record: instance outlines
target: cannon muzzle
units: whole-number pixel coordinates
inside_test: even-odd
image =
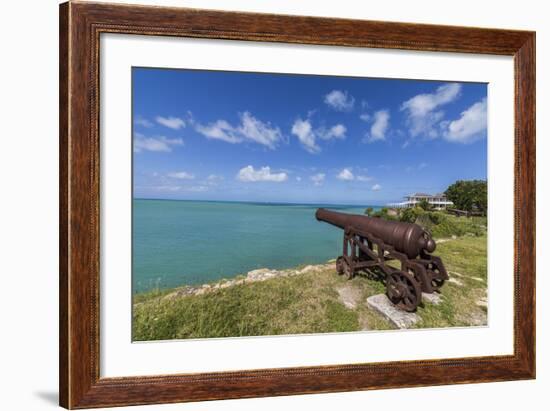
[[[436,245],[430,234],[417,224],[404,222],[392,221],[360,215],[342,213],[319,208],[315,215],[317,220],[326,222],[344,230],[350,229],[362,232],[379,239],[391,246],[397,251],[406,254],[408,258],[414,259],[422,252],[431,253],[435,251]]]

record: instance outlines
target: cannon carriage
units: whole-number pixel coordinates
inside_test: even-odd
[[[396,221],[389,221],[378,218],[341,213],[320,208],[316,211],[317,220],[326,222],[344,230],[343,243],[343,253],[336,261],[336,269],[339,274],[351,279],[358,273],[378,269],[386,285],[387,295],[394,305],[403,310],[411,312],[416,310],[417,306],[421,303],[422,293],[430,293],[437,292],[448,278],[446,270],[441,259],[431,254],[436,249],[436,244],[429,233],[416,224]],[[400,269],[387,264],[390,260],[399,261]]]

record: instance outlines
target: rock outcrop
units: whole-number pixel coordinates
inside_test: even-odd
[[[313,265],[308,265],[302,268],[279,270],[264,268],[256,269],[248,272],[245,276],[241,276],[231,279],[224,279],[214,283],[192,286],[186,286],[180,287],[163,297],[165,299],[171,299],[194,295],[201,295],[221,289],[244,284],[268,280],[273,278],[294,276],[313,272],[326,270],[334,267],[334,262],[330,261],[325,264]]]

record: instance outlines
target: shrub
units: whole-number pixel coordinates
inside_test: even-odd
[[[429,213],[428,214],[430,219],[433,224],[437,225],[441,223],[446,217],[443,213],[439,212],[431,212]]]
[[[470,218],[445,215],[440,215],[440,222],[432,227],[432,234],[436,237],[444,237],[469,235],[480,236],[486,232],[485,227],[478,224]]]
[[[415,223],[419,225],[426,230],[431,232],[434,226],[438,224],[432,220],[430,213],[424,213],[420,215],[416,219]]]
[[[401,214],[400,219],[402,221],[411,223],[415,223],[419,216],[424,214],[425,212],[424,210],[418,207],[413,207],[415,208],[408,208],[404,210]]]
[[[372,215],[370,216],[377,218],[382,218],[388,220],[394,220],[392,221],[399,220],[399,218],[395,215],[393,215],[389,214],[389,210],[387,207],[383,207],[383,208],[376,212],[372,213]]]
[[[422,199],[418,204],[417,206],[426,211],[430,210],[432,207],[426,199]]]
[[[462,226],[456,223],[457,222],[452,219],[456,219],[456,217],[453,217],[444,219],[438,224],[433,227],[432,228],[431,232],[434,237],[450,237],[454,235],[457,236],[461,236],[465,234],[465,231]]]
[[[469,218],[465,217],[457,217],[452,215],[448,215],[440,211],[426,211],[419,207],[403,209],[398,217],[388,214],[388,209],[384,208],[372,214],[372,216],[389,220],[398,220],[410,223],[416,223],[429,232],[436,238],[470,235],[479,236],[485,234],[487,221],[486,217]]]

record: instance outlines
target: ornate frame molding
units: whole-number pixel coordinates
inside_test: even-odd
[[[314,393],[527,379],[535,378],[535,32],[291,16],[199,10],[194,9],[70,2],[60,5],[60,405],[67,408],[83,408]],[[99,202],[99,54],[101,33],[111,33],[295,43],[430,51],[493,54],[513,56],[515,61],[515,240],[514,270],[515,276],[514,355],[504,356],[307,367],[142,377],[100,378],[99,367]]]

